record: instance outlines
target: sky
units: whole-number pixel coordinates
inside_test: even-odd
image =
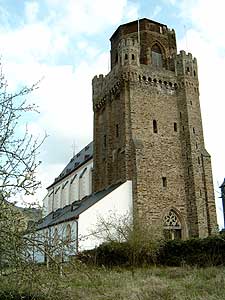
[[[182,49],[193,54],[198,59],[198,65],[200,88],[200,100],[205,141],[206,148],[211,155],[218,219],[222,227],[222,211],[219,187],[225,176],[225,141],[224,137],[225,117],[224,81],[225,59],[225,37],[224,33],[225,23],[224,15],[225,5],[224,0],[116,0],[40,0],[36,1],[0,0],[0,53],[4,70],[11,91],[16,91],[19,87],[32,84],[42,79],[36,92],[29,96],[28,101],[33,102],[39,107],[39,114],[32,114],[26,121],[32,134],[41,138],[46,132],[48,136],[41,149],[40,158],[42,163],[38,171],[38,176],[42,182],[42,187],[36,195],[36,200],[41,200],[46,192],[46,187],[52,183],[75,153],[80,150],[93,139],[93,122],[91,81],[94,76],[100,74],[107,74],[109,70],[109,54],[110,46],[109,39],[119,25],[141,18],[148,18],[164,24],[176,31],[178,53]]]

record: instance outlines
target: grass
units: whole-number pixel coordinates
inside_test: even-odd
[[[182,267],[177,268],[167,267],[149,267],[132,269],[116,268],[111,269],[88,267],[84,265],[72,265],[64,267],[66,276],[59,277],[58,275],[47,272],[44,267],[35,270],[36,281],[31,284],[27,284],[27,280],[31,280],[31,276],[29,279],[25,278],[24,283],[25,288],[17,285],[20,278],[17,274],[14,279],[13,275],[9,278],[5,277],[0,278],[0,291],[7,290],[15,290],[15,282],[22,295],[26,300],[25,293],[29,294],[32,285],[32,293],[37,296],[32,299],[61,299],[65,300],[69,299],[96,300],[122,300],[126,299],[133,300],[159,300],[163,299],[168,300],[221,300],[225,299],[225,267],[198,268]],[[12,297],[6,299],[16,299]]]

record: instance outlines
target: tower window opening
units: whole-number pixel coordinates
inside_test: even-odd
[[[118,53],[116,53],[115,59],[115,63],[119,62],[118,61]]]
[[[162,183],[164,188],[167,187],[167,178],[166,177],[162,177]]]
[[[156,43],[155,46],[154,44],[151,50],[152,54],[152,65],[158,67],[162,67],[163,63],[162,54],[162,52],[160,48]]]
[[[104,138],[103,143],[105,149],[107,144],[106,139],[106,135],[104,135]]]
[[[192,101],[190,99],[190,104],[192,107]]]
[[[132,56],[132,60],[135,60],[135,57],[133,53]]]
[[[128,54],[125,54],[125,60],[128,60]]]
[[[190,69],[191,68],[187,67],[187,73],[190,73]]]
[[[179,218],[175,212],[171,209],[168,214],[164,217],[164,234],[166,239],[173,240],[178,240],[182,238],[182,227]]]
[[[193,74],[194,72],[194,76],[196,76],[196,71],[194,70]]]
[[[182,112],[180,112],[180,119],[182,119]]]
[[[177,124],[178,123],[174,122],[174,131],[177,132]]]
[[[198,156],[198,163],[200,166],[200,158]]]
[[[193,126],[193,132],[195,135],[195,128]]]
[[[153,132],[156,133],[158,132],[157,125],[157,121],[155,120],[153,120]]]
[[[119,137],[119,126],[120,125],[116,124],[116,137]]]

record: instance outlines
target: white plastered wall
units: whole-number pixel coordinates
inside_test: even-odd
[[[93,160],[91,159],[86,163],[56,184],[48,190],[48,193],[43,200],[44,212],[44,216],[45,216],[52,212],[52,207],[54,211],[58,209],[58,208],[62,208],[66,205],[70,204],[76,200],[80,200],[85,196],[91,194],[91,181],[89,177],[91,176],[91,170],[93,166]],[[85,168],[87,168],[81,179],[80,176]],[[82,190],[80,193],[79,188],[82,185]],[[68,182],[65,186],[65,184],[68,180]],[[80,181],[82,181],[82,184],[80,184]]]
[[[102,243],[102,239],[96,238],[91,234],[96,230],[100,219],[108,220],[106,219],[111,217],[110,216],[115,215],[118,219],[128,215],[132,216],[133,211],[132,190],[132,181],[127,181],[102,199],[84,212],[79,216],[78,225],[78,231],[79,235],[78,242],[78,250],[81,251],[94,248]]]

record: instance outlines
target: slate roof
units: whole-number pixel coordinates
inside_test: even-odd
[[[86,146],[79,152],[73,157],[63,170],[58,177],[56,177],[54,181],[47,189],[51,187],[55,184],[60,181],[64,178],[89,160],[92,159],[93,155],[93,141]]]
[[[225,177],[224,180],[221,186],[219,187],[222,188],[224,189],[225,187]]]
[[[37,223],[37,228],[35,229],[40,230],[69,220],[78,218],[81,213],[82,213],[90,207],[102,199],[122,184],[122,182],[120,182],[116,184],[109,187],[108,188],[96,193],[94,193],[90,195],[85,197],[81,200],[77,201],[75,201],[71,204],[52,212]]]

